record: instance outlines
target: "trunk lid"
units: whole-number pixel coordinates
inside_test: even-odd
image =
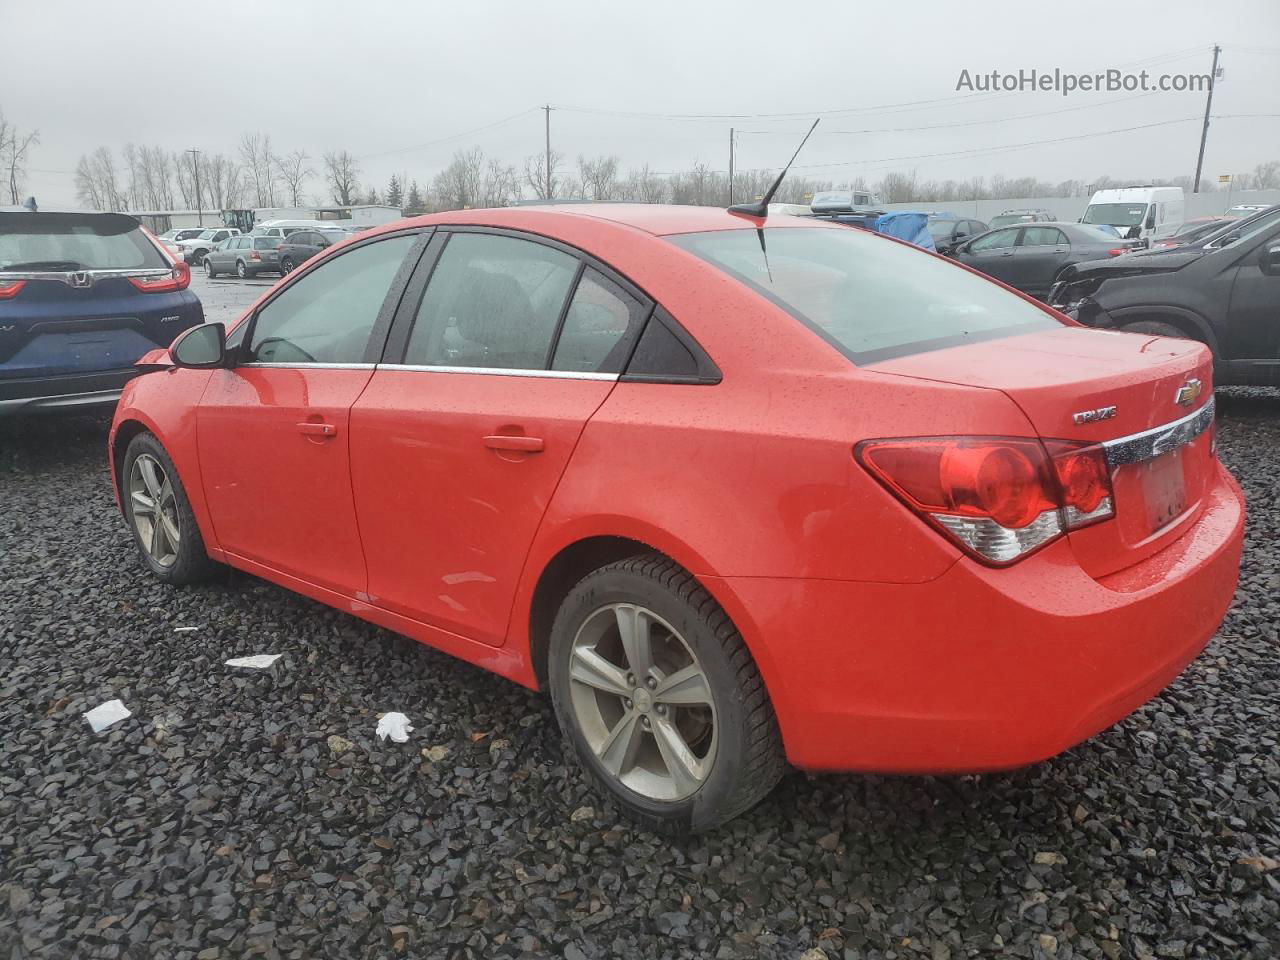
[[[1214,468],[1212,417],[1212,355],[1198,342],[1065,326],[1058,329],[907,356],[869,365],[866,369],[888,374],[1001,390],[1020,407],[1038,437],[1105,444],[1115,500],[1115,517],[1068,534],[1081,565],[1095,578],[1107,575],[1150,556],[1184,532],[1198,514]]]

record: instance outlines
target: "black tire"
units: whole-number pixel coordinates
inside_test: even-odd
[[[182,483],[174,464],[157,438],[149,432],[142,432],[133,438],[126,449],[121,469],[120,490],[126,518],[143,563],[158,579],[173,586],[205,581],[219,570],[219,565],[209,557]],[[162,565],[153,558],[144,545],[134,513],[134,504],[129,492],[129,483],[135,461],[143,454],[151,456],[162,466],[172,486],[174,503],[180,542],[176,551],[176,558],[170,565]]]
[[[192,254],[192,261],[194,265],[199,266],[204,262],[208,252],[207,250],[199,249]]]
[[[241,279],[246,279],[251,275],[243,261],[237,261],[236,266],[236,275]]]
[[[293,259],[286,256],[281,260],[282,276],[292,272],[296,268]]]
[[[633,820],[663,835],[683,835],[712,829],[754,806],[772,790],[787,769],[777,721],[761,676],[739,632],[719,605],[689,573],[668,558],[647,553],[611,564],[586,576],[566,596],[553,623],[549,654],[549,685],[558,721],[579,762]],[[681,800],[657,801],[630,789],[607,771],[592,750],[578,724],[570,693],[569,663],[578,631],[593,613],[616,602],[638,604],[656,613],[679,633],[699,661],[714,702],[717,747],[711,769],[695,792]]]
[[[1186,332],[1171,324],[1155,321],[1141,321],[1121,327],[1122,331],[1149,335],[1185,339],[1195,339],[1188,337]]]
[[[204,261],[205,270],[207,278],[212,279],[216,278],[218,276],[218,272],[211,261],[206,257]]]

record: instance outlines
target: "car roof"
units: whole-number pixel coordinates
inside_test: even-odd
[[[462,210],[425,216],[398,222],[401,227],[407,222],[426,225],[451,223],[481,225],[531,230],[575,220],[607,221],[657,236],[730,229],[754,228],[758,226],[827,228],[820,220],[781,215],[759,218],[730,214],[725,208],[658,204],[608,203],[532,206]],[[382,231],[396,225],[383,225]]]

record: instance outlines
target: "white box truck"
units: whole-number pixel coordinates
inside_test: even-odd
[[[1100,190],[1094,193],[1081,222],[1088,224],[1109,225],[1115,228],[1123,239],[1137,239],[1146,247],[1154,240],[1171,236],[1177,232],[1184,220],[1185,202],[1183,190],[1179,187],[1158,187],[1146,185]]]

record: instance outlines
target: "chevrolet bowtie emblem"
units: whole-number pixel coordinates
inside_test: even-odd
[[[1184,406],[1189,406],[1202,394],[1202,384],[1200,380],[1194,378],[1189,380],[1178,388],[1175,398],[1175,402],[1179,405]]]

